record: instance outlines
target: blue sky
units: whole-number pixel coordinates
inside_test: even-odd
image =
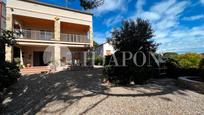
[[[105,0],[104,4],[98,8],[88,11],[94,13],[93,23],[94,25],[94,39],[99,43],[106,42],[106,38],[110,36],[110,32],[115,28],[120,27],[122,21],[129,19],[135,19],[138,17],[149,20],[155,32],[155,37],[153,38],[157,43],[161,43],[158,49],[159,52],[172,51],[183,53],[186,52],[193,52],[204,53],[204,0]],[[40,1],[62,6],[67,6],[71,8],[82,10],[82,9],[79,5],[79,0],[76,0],[67,4],[64,1],[66,0],[40,0]]]

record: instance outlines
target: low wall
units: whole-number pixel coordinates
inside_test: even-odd
[[[193,90],[198,91],[196,92],[203,93],[204,95],[204,82],[202,82],[189,79],[192,78],[196,78],[192,76],[185,76],[183,77],[179,77],[178,80],[179,83],[178,84],[179,86]]]

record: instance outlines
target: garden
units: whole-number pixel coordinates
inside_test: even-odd
[[[105,62],[104,73],[104,81],[107,81],[115,85],[128,85],[133,83],[136,84],[144,84],[148,83],[151,79],[170,78],[177,79],[182,76],[192,76],[194,80],[198,80],[199,82],[203,82],[204,74],[204,60],[201,54],[193,53],[178,54],[173,52],[169,52],[162,54],[156,52],[159,45],[152,40],[153,35],[154,37],[154,32],[150,24],[147,20],[138,19],[135,21],[133,20],[125,21],[119,29],[115,29],[112,33],[112,37],[108,41],[116,48],[117,52],[111,56],[106,56]]]

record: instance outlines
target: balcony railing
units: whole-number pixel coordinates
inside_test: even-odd
[[[54,40],[54,33],[52,32],[43,31],[31,30],[19,30],[15,29],[15,31],[19,32],[19,31],[23,34],[18,38],[25,39],[40,40]],[[88,43],[90,43],[90,40],[89,40],[87,35],[73,34],[67,34],[61,33],[61,41],[70,42]]]
[[[21,31],[22,35],[20,35],[20,38],[25,39],[41,40],[53,40],[54,38],[54,33],[52,32],[43,31],[29,30],[21,30],[22,32]],[[18,31],[20,30],[15,30]]]
[[[85,43],[89,43],[90,42],[87,36],[88,35],[71,34],[67,34],[61,33],[61,40],[63,41],[70,42],[74,42]]]

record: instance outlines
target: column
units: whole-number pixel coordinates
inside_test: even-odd
[[[61,28],[61,23],[58,17],[55,17],[54,31],[54,36],[56,41],[57,39],[59,41],[60,40]]]
[[[24,65],[23,58],[22,48],[20,48],[20,65]]]
[[[7,30],[11,30],[12,32],[13,26],[13,19],[12,12],[10,9],[7,13],[6,18],[6,28]],[[13,59],[13,47],[11,46],[7,47],[9,46],[5,46],[5,60],[11,62]]]
[[[6,18],[6,28],[7,30],[11,30],[12,32],[13,28],[13,18],[12,11],[10,9],[7,11]]]
[[[56,67],[60,67],[61,65],[61,60],[60,62],[61,54],[61,49],[59,45],[55,45],[54,48],[54,62]]]
[[[89,37],[90,43],[90,47],[93,47],[93,31],[92,24],[89,29]]]
[[[5,53],[5,60],[11,62],[12,62],[13,58],[13,47],[12,46],[8,47],[10,46],[6,46],[5,49],[6,50]]]

